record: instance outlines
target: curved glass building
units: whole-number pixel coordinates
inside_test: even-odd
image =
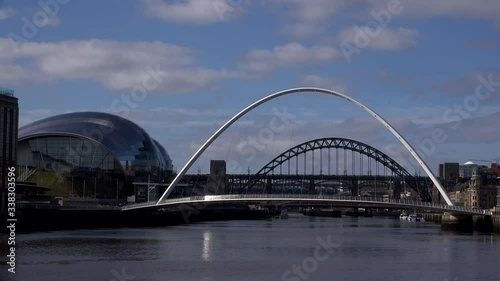
[[[100,195],[107,196],[118,196],[118,189],[123,190],[124,194],[131,195],[132,183],[137,182],[163,183],[172,172],[172,161],[164,147],[150,137],[144,129],[129,120],[112,114],[96,112],[77,112],[54,116],[27,125],[19,129],[18,156],[18,165],[39,172],[56,173],[58,177],[65,176],[65,182],[69,185],[69,178],[73,189],[77,180],[77,186],[85,185],[85,181],[89,187],[107,187],[108,191],[101,190]]]

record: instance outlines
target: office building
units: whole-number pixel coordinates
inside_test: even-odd
[[[456,182],[459,176],[459,163],[442,163],[444,164],[439,164],[439,179],[444,183],[451,183]]]
[[[1,204],[1,211],[6,212],[7,188],[8,167],[16,167],[16,163],[18,130],[18,119],[19,115],[18,100],[14,95],[15,91],[0,87],[0,161],[1,165],[0,170],[0,187],[2,203]]]

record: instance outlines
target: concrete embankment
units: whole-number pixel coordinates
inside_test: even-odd
[[[327,209],[306,209],[303,214],[307,216],[311,216],[328,217],[340,217],[342,216],[342,212],[341,210]]]
[[[432,222],[439,223],[440,225],[442,218],[443,214],[429,213],[424,213],[423,216],[426,221],[430,221]]]
[[[495,215],[493,216],[492,217],[492,224],[493,232],[496,233],[500,233],[500,215]]]
[[[203,206],[165,209],[161,210],[132,210],[128,211],[112,210],[86,210],[64,209],[24,209],[18,218],[16,226],[17,230],[23,232],[76,229],[105,228],[140,227],[149,227],[187,224],[195,222],[223,220],[248,220],[269,218],[269,213],[266,209],[260,210],[250,210],[248,207],[239,205],[225,205],[223,206]]]
[[[476,231],[488,233],[500,233],[500,215],[489,216],[477,215],[454,215],[447,213],[443,214],[437,213],[426,213],[422,215],[426,221],[430,221],[441,224],[442,228],[445,230],[452,230],[469,232]]]

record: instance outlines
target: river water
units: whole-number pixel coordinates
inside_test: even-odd
[[[293,214],[288,220],[236,221],[213,222],[156,228],[81,230],[18,234],[18,251],[16,274],[1,272],[2,280],[51,281],[82,281],[203,280],[207,281],[244,280],[260,281],[269,280],[331,280],[354,281],[362,280],[435,281],[487,281],[500,280],[500,236],[494,235],[453,233],[442,231],[439,225],[428,222],[408,222],[393,218],[377,217],[370,218],[358,217],[329,218],[309,217]]]

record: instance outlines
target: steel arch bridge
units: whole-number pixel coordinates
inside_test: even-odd
[[[420,185],[408,171],[393,159],[381,151],[367,144],[352,139],[342,138],[330,137],[311,140],[300,144],[282,153],[266,164],[263,168],[258,171],[256,175],[263,175],[274,174],[274,172],[279,166],[280,174],[282,174],[282,170],[283,164],[287,162],[287,171],[290,175],[290,162],[294,157],[296,160],[296,173],[298,173],[298,159],[300,155],[317,150],[328,149],[340,149],[353,151],[372,159],[381,164],[392,172],[395,177],[400,177],[419,194],[423,201],[430,202],[432,198],[427,187]],[[328,153],[328,173],[330,173],[330,153]],[[354,156],[352,156],[353,162],[350,164],[354,167]],[[360,166],[364,163],[360,160]],[[336,156],[338,161],[338,152]],[[361,173],[362,167],[359,168]],[[320,152],[320,157],[323,155]],[[321,166],[323,161],[320,161]]]
[[[331,137],[329,138],[324,138],[311,140],[300,144],[282,153],[265,165],[262,169],[257,172],[257,174],[268,174],[274,170],[277,167],[281,166],[282,164],[299,155],[312,151],[331,148],[349,150],[357,152],[375,160],[391,170],[395,175],[402,177],[411,177],[410,173],[390,157],[379,150],[367,144],[352,139]]]

